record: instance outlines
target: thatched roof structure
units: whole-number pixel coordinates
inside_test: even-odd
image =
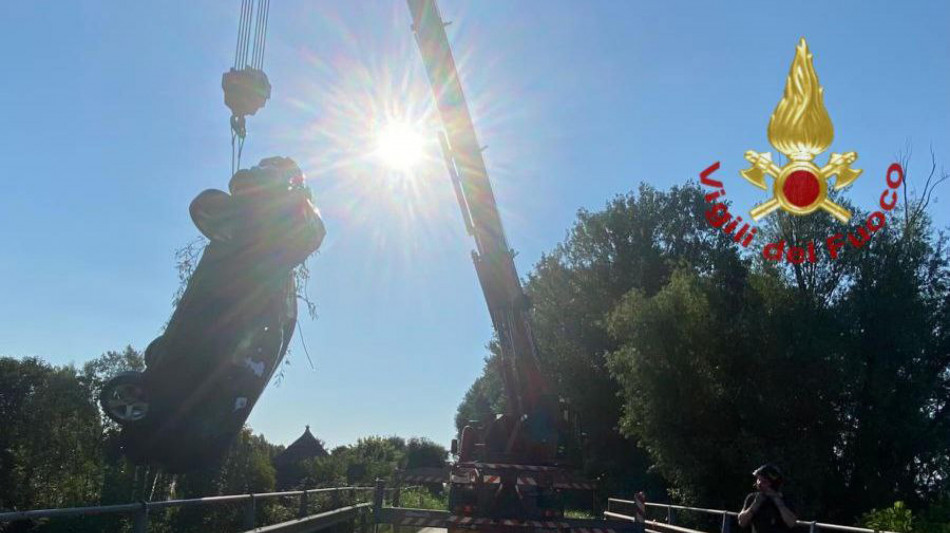
[[[329,455],[321,443],[310,431],[310,426],[307,425],[303,434],[283,451],[274,458],[273,463],[278,469],[285,465],[293,464],[301,460],[317,457],[323,457]]]

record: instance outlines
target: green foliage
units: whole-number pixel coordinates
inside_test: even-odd
[[[777,461],[791,478],[786,489],[799,500],[799,515],[848,522],[870,507],[901,500],[914,509],[925,508],[945,487],[950,471],[950,295],[950,257],[943,234],[934,232],[921,208],[900,211],[860,249],[844,248],[837,262],[829,260],[821,243],[842,228],[828,217],[773,216],[759,243],[785,239],[789,246],[816,239],[822,261],[797,265],[763,262],[757,249],[744,254],[721,232],[711,231],[704,218],[703,192],[693,185],[660,192],[644,186],[637,193],[615,198],[600,212],[581,211],[566,241],[539,261],[526,284],[542,366],[560,395],[572,400],[590,437],[587,470],[594,478],[602,474],[612,496],[645,487],[651,500],[664,499],[658,492],[668,483],[668,494],[682,501],[717,508],[736,508],[751,485],[750,470],[766,461]],[[456,424],[495,409],[502,394],[491,357],[459,408]]]
[[[96,498],[102,481],[101,428],[96,405],[90,396],[90,384],[72,367],[53,367],[36,358],[19,360],[5,357],[0,359],[0,431],[0,508],[60,507],[87,502]]]
[[[402,459],[406,443],[398,437],[385,438],[377,436],[360,438],[356,444],[345,449],[341,455],[346,467],[346,474],[348,485],[373,485],[376,479],[391,479]]]
[[[818,334],[794,339],[795,330],[783,326],[792,323],[820,332],[824,317],[795,306],[793,302],[774,290],[774,280],[753,277],[745,290],[724,290],[715,279],[684,270],[674,275],[670,283],[651,299],[633,291],[624,298],[609,318],[611,330],[624,344],[609,356],[611,370],[622,386],[624,402],[621,430],[640,439],[648,448],[658,470],[679,489],[682,498],[710,506],[735,507],[751,481],[749,473],[756,465],[779,458],[788,471],[796,473],[793,487],[812,495],[820,494],[820,485],[806,483],[830,467],[837,435],[834,431],[834,406],[821,400],[822,388],[834,387],[840,381],[834,365],[824,360]],[[770,329],[762,322],[775,321]],[[806,505],[801,511],[814,511]]]
[[[125,371],[144,369],[143,356],[129,346],[124,351],[110,351],[84,364],[81,372],[72,366],[54,367],[38,359],[0,357],[0,510],[45,508],[117,504],[145,500],[184,499],[229,494],[273,492],[276,487],[276,471],[272,460],[284,447],[273,445],[247,428],[241,431],[220,461],[203,469],[173,476],[155,467],[132,464],[119,454],[117,443],[118,427],[101,415],[97,404],[98,392],[109,377]],[[390,482],[396,469],[407,466],[443,466],[448,451],[427,439],[391,437],[368,437],[351,446],[338,447],[331,456],[301,461],[293,475],[297,481],[293,488],[335,487],[348,484],[372,485],[378,477]],[[160,533],[240,530],[242,513],[238,505],[215,506],[172,508],[151,513],[149,530]],[[98,516],[41,520],[42,531],[69,531],[126,532],[131,528],[128,516]],[[276,523],[296,517],[299,500],[292,498],[285,500],[271,499],[257,503],[258,524]],[[353,495],[316,495],[311,498],[309,511],[316,512],[352,503]],[[439,497],[425,491],[415,496],[432,508],[441,508]]]
[[[302,475],[300,479],[299,487],[330,487],[347,486],[347,481],[346,475],[347,469],[347,464],[342,454],[335,454],[329,456],[310,459],[302,462]]]
[[[929,506],[916,514],[914,520],[915,529],[917,533],[950,533],[950,493],[943,495]]]
[[[270,492],[275,490],[275,471],[272,461],[274,445],[270,444],[262,435],[254,435],[249,428],[245,428],[231,446],[219,470],[217,486],[217,492],[224,494],[231,494],[255,492]]]
[[[642,185],[637,193],[616,197],[600,212],[580,211],[567,241],[541,260],[529,279],[527,290],[534,307],[533,318],[542,360],[562,396],[571,400],[589,437],[586,467],[589,476],[603,479],[606,490],[613,494],[645,489],[655,494],[663,489],[664,482],[648,472],[650,459],[632,434],[622,435],[616,430],[621,411],[619,382],[609,373],[606,356],[621,346],[609,330],[609,315],[624,296],[632,291],[652,296],[668,283],[675,271],[685,265],[694,265],[699,270],[708,271],[721,264],[733,265],[739,261],[729,241],[709,230],[701,211],[704,206],[701,192],[695,187],[675,188],[667,193]]]
[[[624,412],[620,427],[648,447],[657,468],[687,496],[713,506],[735,505],[741,497],[742,475],[758,463],[777,460],[792,474],[792,489],[803,496],[802,512],[845,520],[869,506],[909,497],[916,505],[939,488],[947,475],[948,425],[944,412],[948,373],[947,328],[950,264],[942,238],[929,231],[925,217],[902,224],[897,221],[876,233],[870,243],[833,263],[794,266],[742,265],[708,271],[689,267],[655,295],[628,294],[610,316],[611,330],[622,346],[610,356],[612,373],[623,386]],[[779,218],[769,240],[786,239],[810,240],[835,233],[832,226]],[[744,278],[750,282],[737,287],[721,280]]]
[[[739,262],[729,240],[708,230],[702,211],[704,204],[702,193],[695,187],[676,188],[664,193],[643,185],[637,193],[616,197],[600,212],[581,210],[567,240],[539,261],[524,287],[532,304],[532,318],[542,370],[547,374],[557,394],[570,400],[588,437],[585,471],[589,477],[602,479],[605,490],[614,496],[647,488],[655,493],[664,489],[664,482],[647,471],[651,463],[637,441],[616,431],[622,405],[616,400],[621,389],[608,370],[606,355],[621,346],[608,330],[608,316],[623,296],[634,289],[650,296],[660,290],[682,264],[693,264],[706,271],[718,264]],[[484,373],[472,387],[458,409],[457,425],[490,411],[499,412],[502,391],[493,356],[487,361]]]
[[[402,468],[438,467],[442,467],[447,464],[448,452],[444,447],[426,438],[412,438],[408,441],[405,451],[405,457]]]
[[[473,421],[483,421],[491,418],[494,414],[503,412],[506,404],[500,370],[498,370],[500,347],[496,342],[492,342],[488,348],[491,355],[486,359],[482,375],[478,377],[466,393],[457,410],[455,421],[456,428],[459,434],[466,425]]]
[[[405,507],[419,509],[444,510],[448,510],[448,493],[440,491],[434,492],[424,487],[416,487],[406,490],[402,490],[400,497],[400,506]]]
[[[254,434],[245,427],[231,445],[221,462],[203,469],[176,476],[174,488],[169,488],[168,492],[159,496],[185,499],[217,495],[271,492],[275,490],[275,469],[271,462],[276,447],[265,440],[263,436]],[[241,525],[241,512],[233,506],[218,506],[214,507],[186,507],[167,512],[163,519],[175,531],[228,531],[239,530]],[[270,503],[261,505],[260,519],[266,522],[287,514]]]
[[[81,374],[89,381],[93,388],[93,392],[97,394],[106,381],[113,376],[128,371],[142,371],[145,367],[144,357],[131,346],[127,346],[122,352],[109,351],[96,358],[84,363]]]
[[[867,513],[862,516],[861,522],[865,527],[881,531],[889,531],[897,533],[909,533],[914,531],[913,526],[914,523],[913,514],[905,505],[903,501],[896,501],[892,507],[881,509],[875,509]]]
[[[407,441],[400,437],[392,436],[388,437],[372,436],[360,439],[354,445],[336,447],[329,456],[309,459],[288,466],[284,472],[288,482],[287,488],[350,486],[373,486],[377,479],[392,481],[396,471],[404,468],[433,467],[444,466],[449,452],[443,447],[425,438],[412,438]]]

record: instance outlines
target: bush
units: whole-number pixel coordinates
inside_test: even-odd
[[[864,526],[870,528],[881,531],[890,531],[898,533],[909,533],[914,530],[912,528],[914,520],[911,510],[907,508],[903,501],[896,501],[892,507],[879,510],[875,509],[863,515],[861,521]]]

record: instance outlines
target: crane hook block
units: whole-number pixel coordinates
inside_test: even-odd
[[[254,114],[263,107],[271,92],[271,86],[265,73],[261,70],[250,68],[239,70],[233,68],[224,74],[222,80],[222,87],[224,91],[225,103],[235,117],[243,117]]]

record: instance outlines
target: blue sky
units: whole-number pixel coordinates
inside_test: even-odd
[[[864,174],[847,192],[856,204],[870,208],[884,185],[884,171],[899,151],[912,144],[911,176],[921,180],[929,169],[931,145],[941,163],[950,159],[950,4],[942,2],[806,2],[790,3],[481,1],[440,3],[479,136],[521,275],[564,238],[579,208],[595,209],[644,181],[662,189],[684,182],[717,159],[730,197],[743,212],[766,197],[738,177],[745,150],[771,151],[764,129],[779,98],[799,36],[808,39],[836,133],[832,151],[857,151]],[[37,355],[57,364],[80,363],[126,344],[143,349],[167,320],[177,283],[173,253],[198,234],[187,214],[188,203],[201,189],[226,187],[230,169],[229,114],[223,103],[219,77],[233,62],[240,1],[228,1],[0,3],[0,47],[6,50],[0,96],[0,160],[5,168],[0,198],[0,355]],[[469,257],[470,248],[445,171],[433,157],[409,176],[392,172],[370,155],[375,130],[393,116],[434,127],[431,98],[403,1],[327,2],[283,0],[273,3],[264,67],[274,87],[272,101],[250,120],[244,164],[272,155],[291,156],[303,167],[330,232],[321,251],[311,259],[310,297],[318,304],[319,318],[300,322],[316,370],[310,370],[298,338],[280,386],[269,386],[248,422],[274,442],[289,443],[308,425],[332,447],[371,434],[425,436],[448,445],[457,405],[480,370],[492,329]],[[935,205],[939,225],[950,222],[943,203]]]

